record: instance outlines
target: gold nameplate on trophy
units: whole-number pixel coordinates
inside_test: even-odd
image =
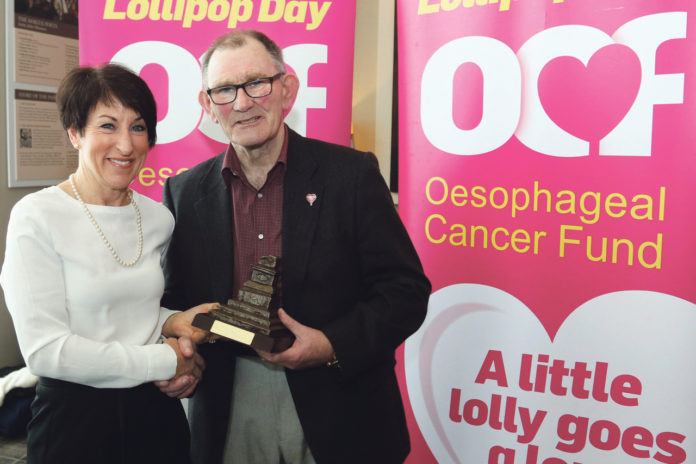
[[[260,350],[270,352],[279,352],[288,348],[294,342],[294,337],[291,332],[284,327],[278,318],[279,296],[280,259],[274,256],[262,256],[257,265],[252,265],[251,278],[243,284],[236,299],[232,299],[218,308],[195,316],[192,325],[231,340],[236,341]]]

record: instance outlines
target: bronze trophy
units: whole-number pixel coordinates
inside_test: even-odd
[[[251,278],[243,284],[236,299],[232,299],[218,308],[205,313],[198,314],[194,317],[192,325],[231,340],[245,344],[253,348],[269,352],[280,352],[288,348],[294,342],[294,336],[288,329],[284,327],[278,318],[279,296],[280,259],[274,256],[262,256],[257,265],[252,265]]]

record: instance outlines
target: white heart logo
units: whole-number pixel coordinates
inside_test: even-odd
[[[696,431],[696,371],[693,360],[696,346],[696,304],[665,294],[643,291],[626,291],[602,295],[579,306],[563,323],[552,339],[532,312],[523,303],[502,290],[477,284],[458,284],[438,290],[431,297],[426,322],[405,344],[405,372],[409,398],[419,427],[438,463],[487,464],[584,464],[683,463],[694,453],[691,438]]]

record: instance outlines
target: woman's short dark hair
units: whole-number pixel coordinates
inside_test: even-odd
[[[143,118],[148,132],[148,141],[151,149],[155,144],[156,138],[157,111],[155,99],[145,81],[132,71],[118,64],[110,63],[95,67],[77,67],[70,71],[63,79],[57,92],[56,98],[61,120],[64,129],[72,128],[83,135],[89,115],[100,102],[107,105],[119,102],[125,107],[133,110]]]

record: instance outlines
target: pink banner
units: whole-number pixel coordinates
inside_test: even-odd
[[[81,0],[79,4],[80,14],[80,64],[94,65],[110,61],[119,62],[140,73],[153,90],[158,104],[158,144],[149,154],[147,162],[133,184],[133,188],[159,201],[164,180],[222,151],[227,144],[224,134],[202,111],[197,98],[201,85],[200,59],[215,38],[233,29],[258,29],[268,34],[283,49],[286,65],[299,76],[301,86],[295,103],[285,121],[299,133],[331,142],[348,145],[350,138],[350,129],[355,11],[355,0],[329,1],[243,0],[160,0],[146,1],[124,0]]]
[[[440,462],[510,464],[684,463],[696,460],[694,398],[696,379],[692,360],[696,344],[692,332],[696,324],[696,218],[691,200],[696,197],[696,140],[695,27],[696,3],[686,0],[399,0],[400,210],[435,288],[425,324],[405,345],[403,385],[414,448],[408,463]]]

